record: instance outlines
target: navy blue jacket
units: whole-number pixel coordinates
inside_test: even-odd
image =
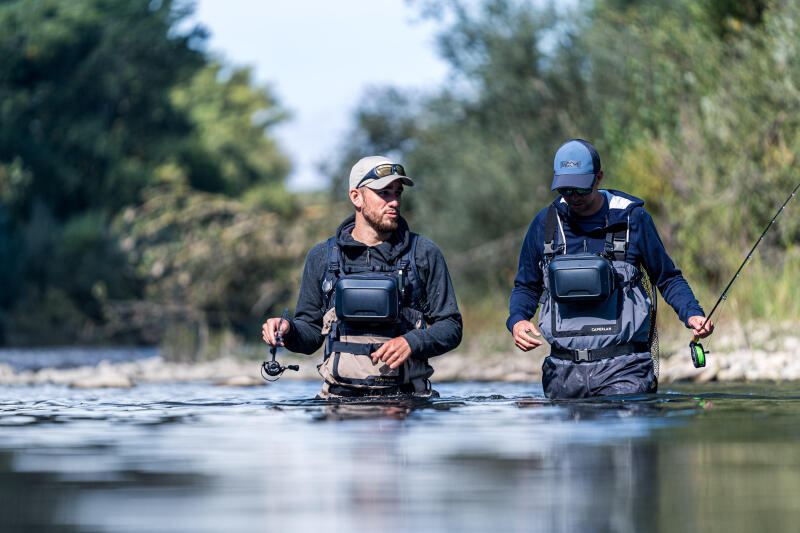
[[[630,216],[629,239],[626,261],[635,266],[643,266],[665,300],[676,312],[681,320],[689,327],[687,320],[690,316],[705,315],[690,287],[667,253],[650,216],[645,210],[641,199],[615,190],[600,190],[604,195],[604,205],[599,212],[588,217],[579,217],[571,214],[567,204],[560,195],[553,202],[563,222],[568,254],[581,253],[602,253],[604,249],[606,218],[608,227],[624,221]],[[541,264],[543,257],[544,231],[547,207],[536,215],[529,228],[522,246],[518,269],[510,299],[509,311],[510,315],[505,323],[510,332],[514,324],[521,320],[530,320],[535,314],[543,288]]]
[[[462,318],[458,308],[453,287],[443,255],[437,246],[429,239],[419,235],[415,251],[415,261],[426,290],[428,310],[424,317],[428,327],[424,329],[414,329],[403,335],[410,347],[412,357],[424,359],[442,354],[457,347],[462,338]],[[323,241],[312,248],[307,256],[294,317],[290,322],[290,331],[284,338],[286,348],[292,352],[310,354],[320,348],[325,337],[321,334],[324,302],[321,286],[327,268],[327,242]],[[410,234],[406,221],[400,216],[399,225],[387,241],[371,247],[353,239],[351,234],[356,216],[352,215],[338,227],[336,238],[346,264],[364,266],[393,265],[397,259],[403,255],[410,244]]]

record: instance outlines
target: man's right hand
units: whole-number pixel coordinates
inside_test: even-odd
[[[262,339],[268,344],[272,346],[276,346],[278,327],[280,327],[280,332],[281,338],[289,332],[290,326],[289,322],[280,318],[269,318],[262,326]],[[279,346],[284,346],[284,342],[281,340]]]
[[[535,338],[529,335],[528,332],[531,332],[534,336],[538,337],[541,335],[532,322],[525,320],[521,320],[514,324],[512,331],[515,344],[521,351],[528,351],[537,347],[543,344],[543,341]]]

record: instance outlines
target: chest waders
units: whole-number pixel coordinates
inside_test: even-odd
[[[390,395],[404,393],[424,393],[430,391],[429,377],[434,373],[426,360],[410,357],[394,370],[381,361],[374,363],[370,355],[386,342],[411,330],[425,328],[424,314],[427,308],[425,286],[419,275],[414,256],[418,235],[412,232],[410,243],[405,253],[395,261],[395,265],[347,265],[334,236],[327,241],[327,265],[321,284],[324,305],[322,334],[326,336],[324,359],[318,370],[324,381],[319,398],[376,395]]]
[[[642,271],[625,261],[629,240],[629,221],[607,228],[603,254],[567,254],[563,224],[554,206],[550,206],[546,214],[543,259],[540,265],[543,276],[544,289],[539,317],[540,332],[551,345],[551,357],[580,364],[631,354],[649,354],[655,324],[651,319],[653,300],[642,285]]]

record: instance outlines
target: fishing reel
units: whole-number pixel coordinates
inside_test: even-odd
[[[273,360],[262,362],[261,371],[262,378],[269,382],[276,381],[281,376],[284,371],[288,370],[299,371],[299,365],[292,365],[284,366],[274,359],[275,354],[273,351]],[[276,379],[270,379],[265,376],[265,374],[272,377]]]
[[[282,341],[282,336],[280,332],[280,328],[282,324],[288,318],[288,309],[286,309],[283,314],[277,328],[276,342],[274,346],[270,347],[271,360],[262,362],[261,367],[261,375],[264,380],[269,382],[273,382],[280,378],[284,371],[288,370],[299,371],[299,365],[294,365],[282,366],[276,359],[276,355],[278,346]],[[274,378],[270,380],[267,376]]]
[[[706,354],[711,352],[706,352],[704,348],[701,343],[692,340],[689,345],[690,347],[691,356],[694,367],[697,368],[705,367],[706,363]]]

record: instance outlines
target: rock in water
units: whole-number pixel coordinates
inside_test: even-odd
[[[234,376],[214,382],[214,385],[219,386],[250,387],[267,385],[264,380],[254,376],[238,375],[239,376]]]
[[[72,381],[69,385],[72,388],[88,389],[89,388],[131,388],[135,385],[130,378],[121,374],[108,374],[105,373],[98,375],[82,377]]]

